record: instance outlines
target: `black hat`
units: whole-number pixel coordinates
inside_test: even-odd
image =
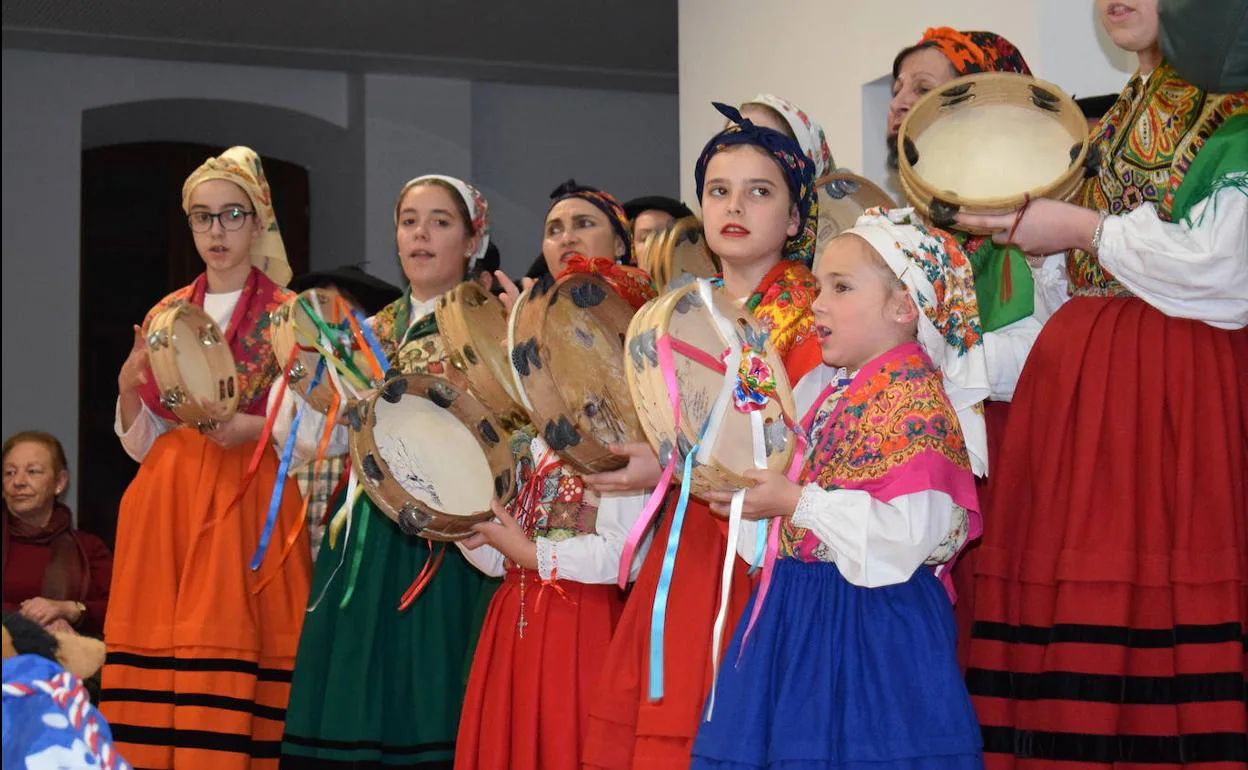
[[[1086,120],[1098,120],[1104,116],[1114,104],[1118,98],[1117,94],[1102,95],[1085,97],[1075,99]]]
[[[624,211],[630,222],[634,220],[642,213],[649,210],[657,210],[666,213],[679,220],[693,215],[691,210],[681,201],[665,196],[643,196],[631,200],[623,204]]]
[[[400,298],[403,293],[401,289],[369,274],[356,265],[346,265],[331,270],[310,272],[296,277],[290,282],[289,289],[296,292],[333,285],[344,291],[357,301],[368,315],[374,315],[390,303]]]
[[[501,268],[501,258],[499,250],[492,237],[486,250],[481,258],[474,267],[474,273],[487,272],[492,273]]]

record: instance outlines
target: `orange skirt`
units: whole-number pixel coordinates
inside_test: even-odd
[[[105,625],[107,660],[102,676],[101,709],[110,723],[118,750],[134,767],[224,770],[277,767],[290,682],[309,589],[310,558],[305,531],[284,560],[280,557],[286,534],[299,525],[300,499],[293,485],[287,484],[270,547],[258,571],[248,568],[260,537],[279,462],[269,450],[239,504],[230,510],[256,443],[225,450],[190,428],[178,428],[158,437],[120,503],[110,603]]]

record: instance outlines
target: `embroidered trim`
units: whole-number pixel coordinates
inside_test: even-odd
[[[555,548],[557,544],[553,541],[543,537],[535,538],[537,559],[537,570],[540,578],[544,581],[550,581],[554,572],[556,563]]]
[[[791,518],[793,524],[804,529],[809,529],[816,521],[815,514],[819,506],[822,490],[816,484],[805,484],[803,488],[795,511]]]
[[[965,508],[955,503],[953,507],[949,532],[923,564],[930,566],[944,564],[952,560],[967,542],[969,526],[969,515]]]

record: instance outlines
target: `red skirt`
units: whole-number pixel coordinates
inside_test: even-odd
[[[981,722],[988,768],[1201,767],[1248,767],[1245,636],[1248,625],[1248,331],[1222,331],[1198,322],[1167,317],[1138,299],[1071,299],[1049,322],[1033,349],[1017,390],[997,464],[985,540],[977,555],[975,621],[967,681]]]
[[[969,544],[959,556],[951,573],[951,578],[956,594],[954,609],[957,633],[956,650],[959,667],[965,672],[969,660],[975,605],[975,571],[978,551],[983,542],[982,538]],[[986,530],[994,525],[987,510],[993,481],[999,477],[995,472],[1009,412],[1010,402],[984,401],[984,408],[989,466],[988,477],[975,478],[981,516]]]
[[[523,572],[523,637],[518,626],[522,616],[522,585],[519,571],[509,570],[490,604],[471,667],[456,743],[455,769],[462,770],[573,770],[580,767],[580,756],[587,729],[586,706],[589,689],[602,672],[603,656],[622,608],[621,592],[613,585],[591,585],[565,581],[544,589],[536,571]]]
[[[589,734],[584,753],[585,767],[619,770],[626,768],[688,768],[692,745],[711,684],[711,643],[714,619],[718,610],[722,565],[726,551],[726,523],[715,517],[704,503],[690,499],[672,578],[667,609],[664,660],[664,698],[650,703],[648,696],[650,622],[672,516],[665,515],[643,564],[606,657],[604,674],[590,700]],[[750,595],[751,583],[744,561],[736,560],[725,637],[730,636],[738,625]]]

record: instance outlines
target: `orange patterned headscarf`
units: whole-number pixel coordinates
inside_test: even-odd
[[[1008,72],[1031,75],[1030,70],[1018,48],[1002,36],[986,31],[973,31],[961,32],[950,27],[928,28],[919,42],[914,46],[903,51],[895,60],[894,73],[895,77],[901,61],[912,51],[926,47],[937,47],[950,62],[958,76],[984,72]]]

